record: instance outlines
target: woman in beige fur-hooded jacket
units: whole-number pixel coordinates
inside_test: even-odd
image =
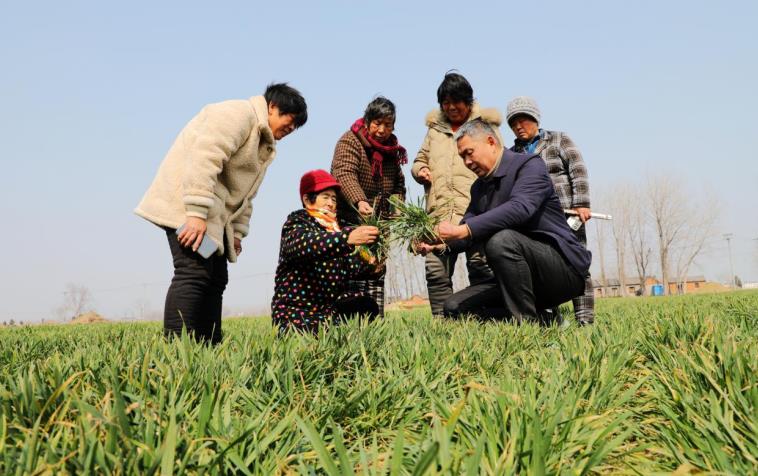
[[[470,202],[470,188],[477,176],[467,168],[459,155],[454,135],[456,130],[467,121],[480,118],[493,126],[501,142],[502,138],[499,131],[502,115],[495,109],[480,109],[473,97],[473,90],[466,78],[456,72],[448,72],[437,90],[438,108],[427,114],[426,121],[428,131],[412,166],[412,177],[425,187],[427,210],[431,215],[456,224],[460,222]],[[426,256],[425,268],[428,291],[432,314],[442,315],[445,300],[453,294],[452,279],[458,254],[439,256],[430,254]],[[473,249],[466,252],[469,283],[476,284],[491,278],[492,274],[482,252]]]
[[[219,341],[221,336],[221,297],[227,281],[227,260],[234,263],[241,250],[241,240],[248,234],[253,201],[268,167],[275,157],[276,142],[307,121],[307,106],[299,92],[286,84],[271,84],[263,95],[244,100],[231,100],[205,106],[181,131],[160,166],[156,176],[134,213],[166,230],[174,264],[174,277],[167,295],[164,316],[164,331],[167,335],[181,333],[183,326],[199,340]],[[206,259],[196,252],[205,234],[217,245],[217,252]]]

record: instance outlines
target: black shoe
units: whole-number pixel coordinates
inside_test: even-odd
[[[587,312],[587,310],[582,310],[576,317],[577,322],[579,326],[586,326],[594,324],[594,312]]]
[[[550,309],[543,309],[538,311],[538,317],[540,325],[545,326],[560,326],[563,322],[563,318],[558,307]]]

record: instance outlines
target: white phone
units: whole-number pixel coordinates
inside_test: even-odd
[[[574,215],[571,215],[567,220],[567,222],[571,229],[575,231],[577,231],[582,225],[583,224],[581,220],[578,216]]]
[[[196,253],[200,254],[203,258],[207,259],[216,252],[218,248],[217,244],[213,241],[206,232]],[[176,234],[179,235],[186,225],[182,225],[179,229],[176,230]]]

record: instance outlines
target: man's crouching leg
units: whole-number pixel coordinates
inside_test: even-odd
[[[514,230],[503,230],[490,237],[485,248],[487,260],[496,277],[508,309],[518,322],[527,321],[543,322],[543,311],[554,307],[580,294],[584,286],[584,280],[568,263],[548,238],[533,238]]]
[[[458,318],[468,316],[472,316],[483,320],[502,319],[508,316],[504,306],[504,302],[497,283],[494,278],[487,281],[473,285],[455,293],[445,300],[443,307],[443,316],[450,318]]]

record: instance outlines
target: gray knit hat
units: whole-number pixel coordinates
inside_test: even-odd
[[[507,111],[506,120],[509,125],[511,120],[515,115],[524,114],[530,116],[535,119],[537,123],[541,123],[540,111],[536,102],[533,98],[525,96],[518,96],[510,101],[507,106]]]

